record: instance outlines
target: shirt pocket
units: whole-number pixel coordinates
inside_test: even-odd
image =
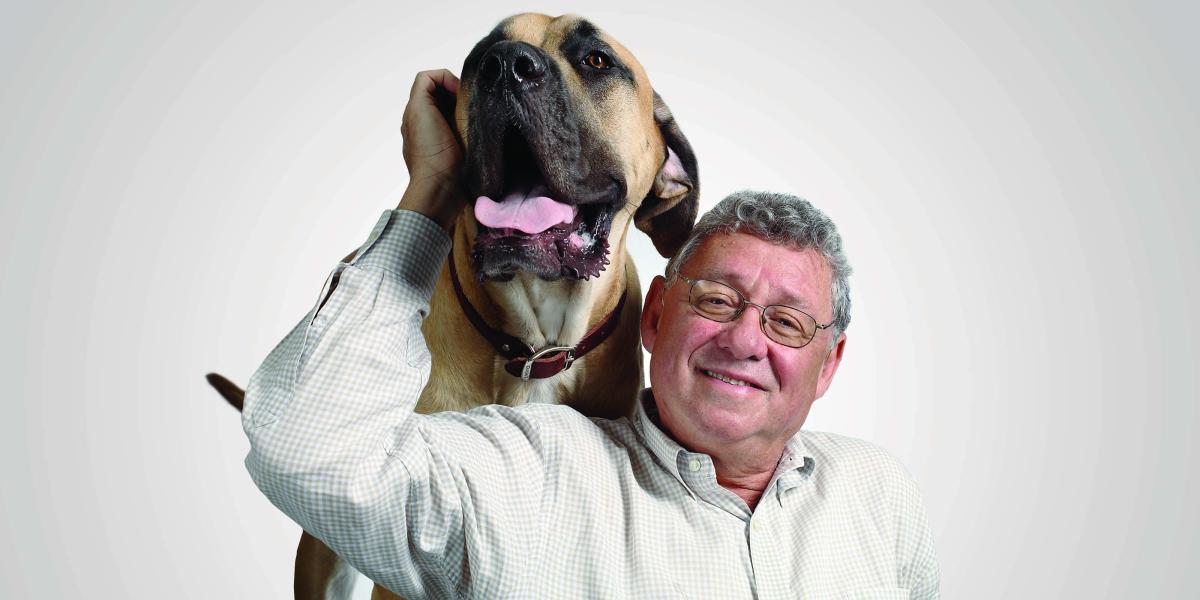
[[[905,600],[909,599],[911,595],[909,589],[899,588],[870,588],[868,589],[854,590],[839,597],[843,600]]]

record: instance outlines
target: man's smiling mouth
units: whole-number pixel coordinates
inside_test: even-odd
[[[737,379],[712,371],[704,369],[702,373],[710,377],[735,386],[742,386],[756,389],[760,389],[752,383],[743,380]]]

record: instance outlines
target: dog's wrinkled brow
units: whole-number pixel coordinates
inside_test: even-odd
[[[587,20],[579,20],[566,35],[559,48],[563,55],[573,62],[582,60],[587,53],[594,50],[603,51],[612,61],[612,71],[628,81],[633,86],[637,85],[634,75],[625,64],[621,61],[616,52],[602,37],[601,31]]]

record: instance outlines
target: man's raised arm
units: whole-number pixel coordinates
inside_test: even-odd
[[[436,104],[437,93],[453,93],[457,80],[446,71],[419,74],[405,114],[405,158],[412,179],[398,210],[385,212],[357,252],[334,269],[316,305],[270,354],[248,383],[242,423],[252,446],[245,463],[256,484],[274,504],[369,577],[398,592],[416,596],[447,597],[461,593],[468,557],[464,549],[463,515],[477,507],[463,505],[455,476],[465,468],[453,453],[459,451],[485,457],[497,455],[474,446],[488,443],[457,423],[433,423],[412,411],[429,376],[429,356],[420,328],[438,275],[451,245],[447,232],[457,207],[453,181],[462,154]],[[446,451],[434,442],[448,432],[461,438]],[[505,499],[513,494],[502,486],[488,487],[489,498]]]
[[[444,231],[424,217],[409,211],[389,211],[383,215],[355,259],[337,266],[338,284],[318,310],[310,311],[271,353],[251,379],[246,394],[243,425],[252,446],[245,463],[256,484],[273,503],[302,526],[366,572],[372,564],[393,564],[409,582],[428,580],[437,573],[424,573],[398,552],[408,548],[407,506],[409,471],[402,460],[391,460],[397,444],[418,437],[412,410],[429,375],[429,355],[419,329],[438,273],[450,245]],[[430,549],[437,552],[454,552],[451,548]],[[445,530],[447,543],[455,533]]]

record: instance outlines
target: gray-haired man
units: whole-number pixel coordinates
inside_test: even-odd
[[[446,74],[420,74],[406,113],[406,159],[414,178],[398,210],[384,214],[363,251],[341,271],[339,284],[317,315],[308,315],[270,355],[247,389],[244,419],[252,447],[246,463],[257,484],[276,505],[375,581],[407,597],[550,598],[937,598],[939,574],[919,492],[892,456],[860,440],[800,430],[813,402],[828,389],[841,359],[849,317],[848,268],[834,224],[804,200],[784,195],[743,192],[725,199],[699,221],[691,239],[649,288],[641,322],[643,345],[651,352],[650,381],[632,420],[589,419],[562,405],[488,406],[468,413],[412,414],[412,408],[428,375],[428,355],[418,327],[449,244],[446,234],[452,186],[419,173],[453,173],[455,158],[433,150],[454,141],[429,97]]]

